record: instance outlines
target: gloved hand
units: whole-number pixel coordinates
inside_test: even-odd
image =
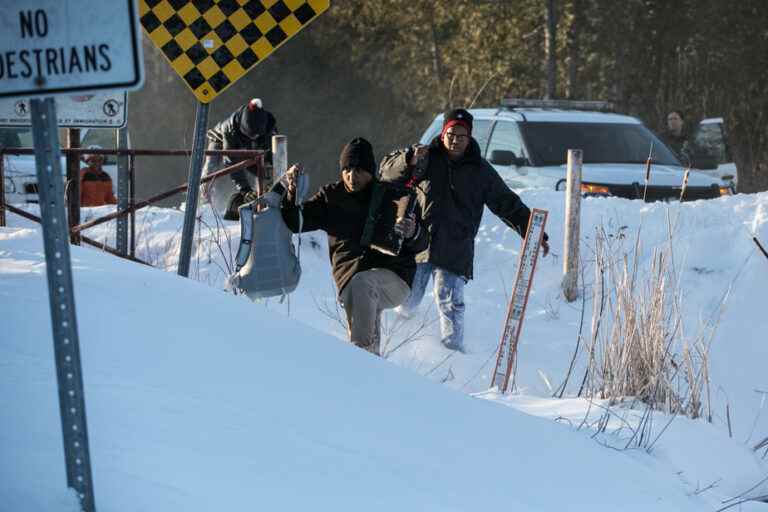
[[[245,194],[241,192],[236,192],[231,195],[229,199],[227,208],[223,218],[226,220],[239,220],[239,213],[238,209],[241,205],[245,203],[244,198]]]
[[[259,197],[256,191],[249,191],[244,194],[243,199],[244,199],[243,204],[248,203],[255,201]]]
[[[397,219],[397,220],[393,228],[396,233],[401,236],[405,239],[409,239],[413,237],[416,233],[416,225],[415,220],[411,217],[401,217]]]

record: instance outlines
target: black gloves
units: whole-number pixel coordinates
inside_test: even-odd
[[[230,196],[227,208],[223,218],[226,220],[239,220],[239,213],[238,209],[241,205],[245,204],[245,195],[241,192],[235,192]]]

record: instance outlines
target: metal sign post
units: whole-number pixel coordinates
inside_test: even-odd
[[[128,155],[118,155],[117,160],[118,173],[117,186],[118,211],[123,211],[129,207],[129,180]],[[119,253],[123,255],[128,255],[128,217],[122,216],[117,219],[116,226],[116,248]],[[117,145],[118,149],[128,149],[128,133],[127,128],[116,129]]]
[[[521,331],[537,261],[548,213],[547,210],[533,209],[530,216],[527,230],[520,257],[517,276],[510,300],[502,334],[498,349],[497,360],[491,380],[491,387],[497,387],[501,393],[505,393],[513,377],[516,360],[517,345]]]
[[[178,275],[188,278],[196,215],[205,146],[205,141],[209,104],[198,102],[196,116],[192,153],[191,157],[184,219],[178,268]]]
[[[93,485],[92,481],[78,335],[69,247],[68,223],[63,202],[64,195],[54,100],[48,97],[44,100],[31,100],[32,126],[42,222],[56,367],[68,486],[75,489],[79,496],[84,511],[91,512],[95,510]]]
[[[83,511],[94,512],[95,504],[91,467],[69,245],[69,231],[65,207],[56,110],[53,95],[69,95],[98,90],[128,90],[140,88],[143,81],[143,63],[135,0],[105,2],[101,0],[1,0],[0,5],[0,97],[17,98],[15,115],[23,115],[28,107],[31,119],[43,235],[66,469],[68,486],[76,490]],[[112,104],[106,110],[117,115],[119,110]],[[45,98],[25,102],[30,97]]]

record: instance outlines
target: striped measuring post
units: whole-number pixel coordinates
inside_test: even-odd
[[[516,279],[510,300],[497,354],[497,359],[491,381],[491,387],[497,387],[500,392],[506,392],[513,377],[516,360],[517,347],[524,319],[525,312],[532,284],[540,247],[543,238],[548,212],[540,209],[533,209],[530,217],[522,251],[520,257]]]

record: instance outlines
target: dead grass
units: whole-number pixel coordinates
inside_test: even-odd
[[[608,236],[604,228],[598,228],[595,240],[595,278],[593,286],[593,307],[587,368],[578,395],[609,400],[611,406],[628,400],[642,402],[651,410],[697,418],[704,415],[711,421],[709,406],[709,374],[708,361],[709,347],[717,324],[705,326],[695,336],[686,336],[683,326],[681,287],[674,266],[674,238],[671,231],[668,243],[653,250],[651,258],[645,261],[641,258],[640,232],[631,248],[626,248],[624,239]]]

